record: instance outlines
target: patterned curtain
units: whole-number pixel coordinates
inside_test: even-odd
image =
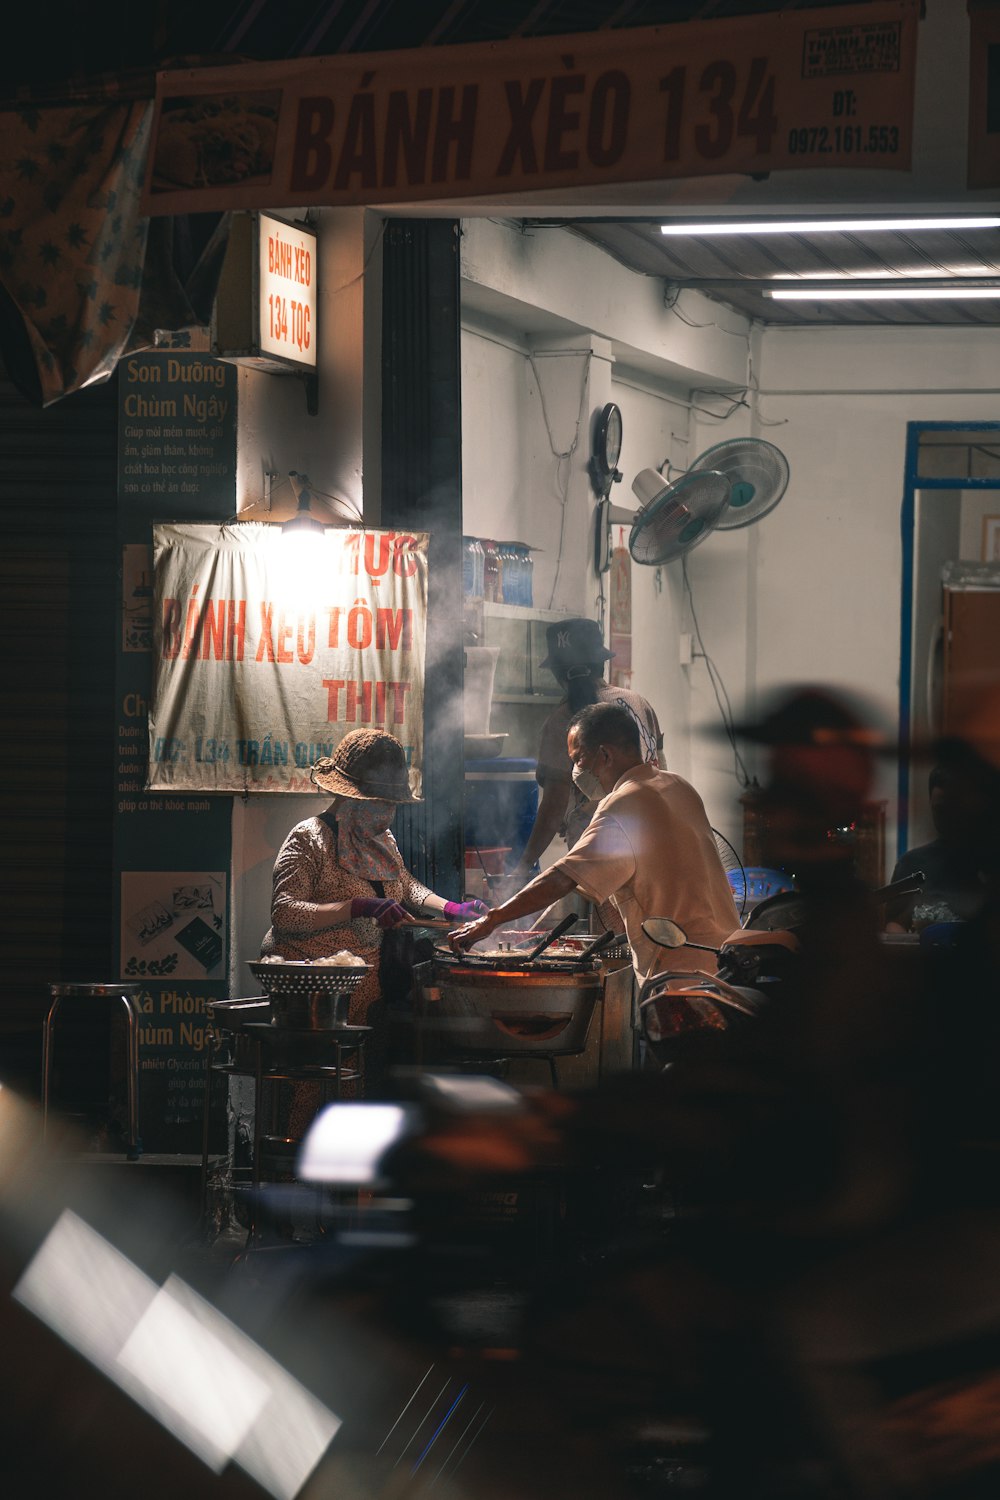
[[[149,222],[139,211],[152,119],[152,100],[18,111],[0,114],[0,281],[23,320],[38,372],[43,406],[110,375],[129,342],[139,309]]]

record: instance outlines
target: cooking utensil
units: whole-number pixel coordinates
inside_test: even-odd
[[[545,960],[531,969],[499,964],[494,960],[448,962],[444,959],[417,966],[416,979],[425,1023],[449,1052],[469,1056],[511,1056],[538,1053],[548,1056],[564,1056],[582,1052],[604,980],[598,971],[581,971],[575,962]]]
[[[433,961],[444,967],[476,968],[513,975],[536,973],[579,972],[578,955],[551,957],[547,953],[530,965],[526,955],[513,952],[479,954],[473,953],[456,953],[449,948],[435,947]]]
[[[525,961],[531,962],[538,958],[546,948],[576,924],[578,917],[575,913],[570,913],[552,929],[546,933],[542,939],[526,956]]]
[[[901,896],[919,893],[922,889],[926,878],[923,871],[915,871],[887,885],[871,892],[871,900],[878,905],[882,905]]]
[[[597,954],[614,945],[622,943],[624,939],[623,935],[610,931],[606,931],[597,938],[595,942],[581,952],[573,961],[581,967]]]
[[[579,919],[572,913],[554,928],[544,934],[543,938],[528,951],[520,950],[498,953],[476,953],[472,951],[457,953],[450,949],[435,948],[435,959],[443,965],[485,969],[496,972],[512,973],[524,971],[537,964],[549,973],[560,971],[574,971],[579,968],[578,955],[543,958],[544,951],[562,935]]]

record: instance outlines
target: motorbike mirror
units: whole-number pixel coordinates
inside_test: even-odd
[[[686,944],[687,940],[684,930],[670,918],[651,918],[643,921],[642,928],[644,935],[659,946],[667,948],[678,948]]]

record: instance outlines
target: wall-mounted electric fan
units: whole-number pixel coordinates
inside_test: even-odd
[[[608,484],[596,511],[594,566],[599,575],[610,565],[612,523],[630,526],[629,549],[634,561],[656,567],[681,557],[715,530],[731,530],[749,526],[776,508],[789,483],[789,463],[778,448],[761,438],[734,438],[715,445],[699,455],[689,470],[668,481],[656,469],[644,469],[631,485],[642,506],[636,514],[610,504]]]
[[[769,513],[783,497],[789,481],[789,465],[783,453],[772,444],[762,439],[749,437],[726,440],[709,448],[695,460],[689,473],[712,471],[723,474],[730,483],[729,503],[714,528],[723,531],[748,526]]]
[[[665,480],[655,469],[644,469],[633,480],[632,490],[643,504],[633,518],[629,539],[629,551],[634,560],[645,565],[660,566],[680,557],[704,541],[718,523],[729,503],[730,483],[723,474],[710,470],[684,474],[674,481]]]

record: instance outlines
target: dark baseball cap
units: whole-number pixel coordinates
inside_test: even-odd
[[[601,665],[615,654],[604,646],[600,625],[592,619],[579,617],[554,622],[548,625],[546,631],[547,655],[540,665],[554,671],[588,665]]]

